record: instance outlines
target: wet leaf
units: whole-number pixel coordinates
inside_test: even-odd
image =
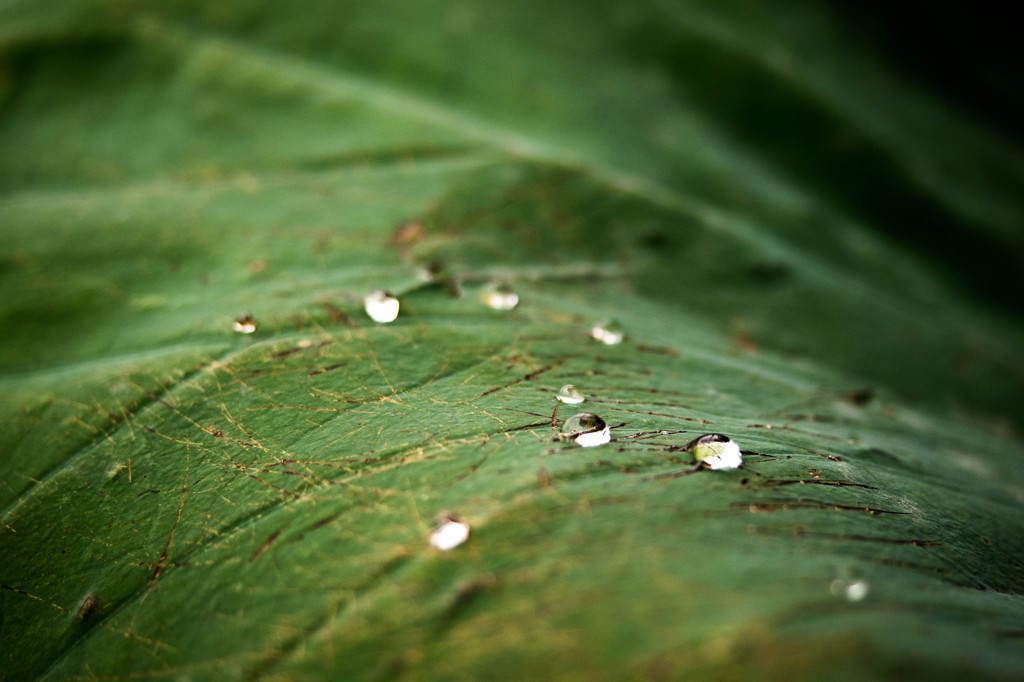
[[[902,79],[834,15],[793,2],[769,18],[745,3],[432,3],[334,4],[169,3],[165,5],[8,2],[0,12],[0,398],[0,677],[7,679],[265,679],[497,678],[960,679],[1015,677],[1024,665],[1024,493],[1019,321],[986,294],[1019,276],[1022,160],[1011,143]],[[610,430],[611,443],[584,449],[558,435],[575,411],[557,398],[571,383]],[[687,444],[709,432],[733,439],[744,451],[740,470],[697,469]],[[437,518],[458,519],[473,533],[444,553],[431,544]],[[402,301],[394,322],[373,323],[363,305],[378,290]],[[517,297],[515,305],[490,306],[480,299],[496,281]],[[612,319],[618,344],[594,337]],[[916,245],[926,223],[942,243]],[[986,252],[985,273],[961,265]]]

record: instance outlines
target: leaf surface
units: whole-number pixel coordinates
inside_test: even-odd
[[[153,8],[71,1],[46,7],[11,1],[0,12],[0,44],[7,75],[0,114],[1,323],[0,649],[4,679],[245,678],[287,679],[716,677],[743,679],[1013,678],[1023,665],[1022,500],[1019,322],[978,298],[1018,273],[1021,157],[983,128],[904,84],[838,30],[835,17],[796,4],[772,19],[741,3],[570,4],[556,11],[536,3],[312,4],[302,9],[232,3]],[[734,437],[746,453],[740,471],[694,471],[686,443],[710,431]],[[554,439],[558,422],[586,409],[612,425],[612,443],[591,449]],[[946,245],[915,245],[923,225],[1008,269],[966,278]],[[472,527],[468,543],[441,553],[426,542],[439,513],[456,513]],[[376,325],[362,312],[362,297],[380,288],[400,297],[396,322]],[[513,311],[490,310],[479,297],[490,281],[511,281],[521,301]],[[623,344],[602,345],[590,329],[607,318],[624,324]],[[233,318],[248,311],[260,324],[253,336],[232,332]],[[567,382],[588,396],[578,408],[554,399]]]

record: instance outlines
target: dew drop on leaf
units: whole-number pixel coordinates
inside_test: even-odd
[[[397,318],[400,305],[398,299],[384,291],[378,290],[368,295],[364,300],[364,309],[367,315],[376,322],[381,323],[388,323],[393,321]]]
[[[610,429],[602,418],[592,413],[577,413],[566,420],[560,431],[560,440],[572,440],[582,447],[593,447],[607,444],[610,440]]]
[[[578,404],[584,402],[585,398],[581,392],[572,384],[563,385],[555,397],[560,401],[567,404]]]
[[[616,345],[622,342],[624,338],[624,329],[620,323],[614,320],[608,320],[595,324],[591,330],[591,336],[595,339],[607,345]]]
[[[721,434],[705,434],[693,440],[685,448],[692,452],[696,461],[704,464],[712,470],[725,469],[734,469],[740,467],[742,463],[742,455],[739,445],[730,438]]]
[[[492,309],[505,311],[514,309],[518,305],[519,297],[510,284],[506,282],[493,282],[482,288],[480,294],[480,298],[483,303]]]
[[[258,326],[257,322],[253,316],[248,314],[236,318],[233,327],[236,332],[247,334],[253,333],[257,330]]]
[[[441,520],[435,531],[431,534],[429,542],[434,547],[442,551],[448,551],[462,544],[468,539],[470,530],[469,525],[461,521],[456,517],[448,515],[444,515]]]
[[[830,590],[833,595],[846,598],[849,602],[858,602],[864,599],[867,595],[869,590],[869,586],[867,582],[859,579],[855,580],[844,578],[837,578],[830,583]]]

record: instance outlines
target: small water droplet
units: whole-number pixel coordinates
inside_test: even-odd
[[[469,525],[463,522],[453,515],[446,514],[439,517],[439,524],[428,540],[432,546],[442,551],[448,551],[462,544],[468,539],[470,530]]]
[[[853,580],[841,577],[834,580],[830,583],[830,590],[833,595],[844,597],[851,602],[858,602],[864,599],[867,595],[869,590],[869,586],[867,582],[861,579]]]
[[[595,339],[607,345],[616,345],[622,342],[625,334],[624,329],[620,323],[614,320],[607,320],[594,325],[591,331],[591,336]]]
[[[398,316],[400,304],[398,299],[385,291],[379,290],[368,295],[364,300],[364,309],[367,315],[376,322],[381,323],[388,323],[394,321]]]
[[[572,440],[582,447],[593,447],[607,444],[610,440],[610,427],[596,414],[584,412],[576,414],[566,420],[560,430],[560,440]]]
[[[236,332],[247,334],[254,333],[258,327],[258,323],[252,315],[247,314],[239,317],[235,320],[233,327]]]
[[[490,308],[497,310],[512,310],[518,305],[519,297],[510,284],[506,282],[494,282],[487,285],[481,289],[480,296],[481,301]]]
[[[572,384],[563,385],[555,397],[560,401],[567,404],[578,404],[584,402],[585,398],[581,392]]]
[[[701,462],[712,470],[740,468],[742,462],[742,455],[739,445],[730,438],[721,434],[705,434],[687,444],[686,449],[692,452],[697,462]]]

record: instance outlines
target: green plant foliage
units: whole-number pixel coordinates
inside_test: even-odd
[[[749,3],[282,3],[119,3],[76,1],[0,5],[0,679],[1014,679],[1024,670],[1024,492],[1019,322],[981,298],[1019,273],[1024,163],[1012,146],[903,81],[820,8],[794,3],[768,10]],[[702,433],[725,433],[744,449],[740,470],[695,469],[687,444]],[[611,425],[611,443],[587,449],[557,437],[559,424],[585,410]],[[427,542],[440,514],[456,514],[472,528],[467,543],[442,553]],[[384,289],[402,301],[397,321],[378,325],[363,313],[363,296]],[[510,283],[520,300],[512,311],[488,308],[479,296],[492,281]],[[625,340],[609,346],[591,337],[592,325],[611,318],[623,324]],[[579,406],[555,400],[569,382],[587,397]],[[231,328],[247,312],[259,323],[252,335]],[[992,268],[962,267],[964,260],[984,251]]]

